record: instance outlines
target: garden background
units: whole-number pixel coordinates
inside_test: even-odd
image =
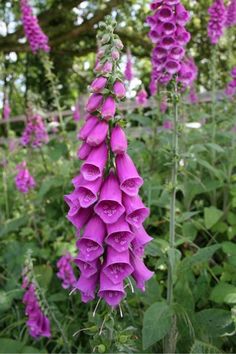
[[[175,265],[173,277],[174,299],[171,309],[166,302],[167,270],[170,258],[169,233],[171,182],[171,151],[173,111],[171,103],[167,102],[167,110],[160,109],[167,92],[161,90],[157,96],[150,97],[151,52],[152,48],[146,17],[151,13],[148,0],[100,0],[92,1],[70,0],[35,0],[31,2],[43,30],[48,36],[51,49],[49,62],[42,53],[33,54],[24,36],[21,19],[19,1],[2,0],[0,4],[0,99],[2,108],[6,98],[11,109],[10,118],[0,120],[0,160],[1,166],[0,197],[0,353],[86,353],[91,352],[108,353],[123,352],[162,353],[164,337],[173,335],[177,353],[234,353],[236,349],[235,325],[236,319],[236,118],[235,97],[226,95],[225,88],[231,79],[230,73],[235,64],[235,26],[226,28],[218,46],[212,46],[207,35],[208,10],[212,0],[182,1],[192,18],[186,26],[192,37],[187,46],[188,53],[194,60],[199,70],[194,86],[197,96],[193,104],[188,90],[182,93],[179,108],[179,155],[176,212],[176,249],[173,255]],[[82,303],[78,292],[69,295],[69,289],[63,289],[57,275],[57,260],[67,251],[76,256],[74,227],[66,219],[68,208],[62,197],[72,191],[71,179],[78,173],[81,164],[76,154],[79,143],[76,135],[84,122],[86,101],[94,74],[97,46],[98,23],[111,14],[117,21],[116,31],[124,45],[120,70],[124,72],[127,62],[126,49],[130,50],[133,75],[132,81],[126,80],[127,100],[120,105],[120,113],[124,120],[129,143],[129,153],[145,181],[140,194],[151,212],[145,223],[146,230],[154,239],[145,249],[145,262],[155,274],[146,284],[146,292],[127,290],[127,297],[122,301],[123,318],[119,310],[112,310],[102,301],[93,317],[96,300],[88,304]],[[30,249],[34,263],[34,271],[51,320],[51,337],[34,341],[28,334],[23,303],[22,270]],[[41,115],[47,127],[49,141],[38,149],[23,147],[20,140],[28,114],[33,111]],[[25,160],[37,186],[27,194],[20,193],[15,186],[16,166]],[[148,100],[143,104],[138,103],[136,97],[142,86],[148,92]],[[173,317],[175,321],[175,332],[171,331]],[[74,120],[76,111],[80,116],[80,120]],[[77,267],[73,264],[75,275],[79,274]]]

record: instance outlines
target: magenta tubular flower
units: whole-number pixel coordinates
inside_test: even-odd
[[[124,98],[126,94],[126,90],[124,84],[122,82],[118,81],[116,81],[113,87],[113,91],[116,97],[120,99]]]
[[[83,142],[81,146],[79,148],[77,152],[77,157],[81,160],[85,160],[88,156],[90,153],[92,149],[92,147],[88,144],[85,142]]]
[[[106,234],[106,229],[104,224],[100,218],[98,216],[94,215],[89,221],[85,228],[82,238],[80,238],[77,242],[77,246],[85,258],[85,260],[90,262],[93,261],[98,258],[103,254],[103,242],[105,238]]]
[[[71,263],[73,259],[70,253],[68,251],[65,255],[60,258],[57,262],[57,267],[59,271],[57,273],[57,277],[62,280],[62,286],[64,289],[73,288],[74,288],[76,281],[76,280]]]
[[[138,228],[142,226],[143,221],[149,216],[149,209],[145,207],[140,197],[139,196],[135,196],[131,197],[125,194],[123,194],[123,203],[125,207],[126,213],[126,219],[129,224]]]
[[[110,143],[111,145],[111,149],[114,154],[122,154],[126,152],[127,150],[128,144],[126,136],[124,130],[118,125],[116,125],[112,130],[111,135],[111,139]]]
[[[236,23],[236,0],[231,0],[231,1],[227,7],[226,12],[227,10],[225,26],[228,28],[234,26]]]
[[[47,143],[49,139],[48,136],[45,125],[43,121],[41,116],[37,114],[36,114],[29,117],[22,135],[21,140],[21,144],[25,146],[30,146],[33,148],[38,148]]]
[[[49,52],[50,48],[48,44],[48,38],[43,32],[39,25],[37,17],[33,15],[33,11],[28,2],[28,0],[20,0],[21,12],[24,31],[32,51],[34,54],[39,51],[41,50],[45,52]]]
[[[227,86],[225,90],[225,94],[230,98],[234,96],[236,93],[236,67],[235,67],[231,70],[231,74],[232,80],[228,82]]]
[[[173,127],[172,121],[170,120],[165,120],[163,123],[163,129],[167,130],[171,130]]]
[[[132,276],[133,277],[136,283],[137,288],[142,289],[140,290],[145,291],[145,282],[149,280],[154,274],[154,272],[150,271],[145,265],[142,260],[137,256],[133,256],[132,254],[131,259],[131,263],[134,269],[134,273],[133,271]]]
[[[103,96],[101,94],[93,93],[89,98],[88,102],[86,107],[87,111],[91,113],[96,111],[101,107],[103,100]]]
[[[152,95],[157,91],[155,87],[157,84],[166,85],[170,82],[174,75],[178,74],[181,69],[181,65],[185,54],[185,50],[184,46],[190,41],[190,34],[184,28],[190,17],[188,12],[181,3],[181,0],[173,0],[158,2],[154,0],[151,5],[151,9],[155,12],[152,16],[148,16],[147,21],[148,24],[151,28],[149,33],[149,37],[154,44],[154,48],[152,52],[152,73],[150,90]]]
[[[132,61],[131,54],[130,50],[127,50],[127,60],[125,69],[124,74],[125,78],[127,81],[131,81],[133,78],[133,72]]]
[[[50,326],[50,322],[43,312],[36,294],[36,286],[24,278],[23,280],[25,292],[22,301],[26,307],[25,308],[25,312],[28,317],[28,319],[26,323],[30,334],[34,339],[38,339],[42,337],[51,337]]]
[[[93,212],[93,211],[92,207],[88,208],[79,208],[77,212],[75,213],[68,213],[67,218],[76,228],[77,230],[81,230],[90,218]]]
[[[122,252],[128,250],[129,246],[131,242],[134,238],[134,233],[132,233],[128,224],[125,219],[124,215],[122,215],[118,220],[118,221],[112,224],[108,224],[107,227],[107,234],[108,234],[105,240],[106,244],[109,245],[118,252]]]
[[[119,187],[119,183],[113,171],[111,171],[109,175],[105,180],[101,189],[99,200],[94,209],[95,211],[106,224],[115,223],[125,211],[124,207],[122,204],[122,195],[121,191]]]
[[[88,136],[86,142],[91,146],[97,146],[104,142],[107,136],[108,131],[109,127],[107,122],[103,121],[100,121],[92,130]]]
[[[92,81],[91,88],[92,92],[97,93],[101,92],[106,86],[107,82],[107,78],[101,76],[101,77],[96,78],[93,82]]]
[[[117,155],[116,160],[116,164],[118,177],[120,182],[120,188],[122,191],[130,196],[134,196],[138,194],[139,189],[142,185],[143,184],[143,180],[139,175],[137,170],[132,160],[129,156],[129,155],[125,153],[123,154]]]
[[[134,254],[140,257],[143,257],[144,255],[144,249],[147,244],[153,240],[153,238],[148,235],[143,226],[142,226],[139,228],[132,227],[132,232],[134,233],[134,237],[132,241],[132,247]]]
[[[212,44],[214,45],[218,43],[220,38],[223,34],[226,21],[226,9],[223,0],[215,0],[208,10],[210,17],[208,25],[208,35]]]
[[[19,165],[15,168],[18,170],[17,176],[16,174],[15,181],[16,187],[21,193],[25,194],[29,192],[30,190],[35,188],[36,184],[35,180],[34,179],[30,174],[29,171],[26,166],[26,162],[24,161]]]
[[[110,96],[106,98],[104,102],[101,110],[101,114],[104,119],[109,120],[114,117],[116,109],[116,103],[113,97]]]
[[[105,262],[103,266],[103,272],[114,284],[118,284],[120,283],[133,272],[133,268],[130,263],[129,252],[128,250],[122,252],[118,252],[111,247],[108,247],[107,252],[107,257]]]
[[[81,253],[74,259],[74,263],[77,265],[81,272],[81,273],[85,278],[89,278],[94,275],[97,274],[100,269],[101,263],[99,259],[100,258],[98,258],[93,261],[87,261],[85,256]]]
[[[98,193],[100,189],[102,183],[102,179],[101,177],[93,181],[88,181],[83,179],[79,185],[76,189],[76,193],[77,193],[80,206],[84,208],[87,208],[96,202],[98,197]]]
[[[112,307],[116,307],[121,301],[124,298],[125,294],[124,287],[122,282],[118,284],[114,284],[102,271],[100,274],[100,288],[98,294],[99,297],[103,298],[106,302],[106,303]]]
[[[78,254],[74,261],[80,271],[81,275],[75,286],[81,293],[82,301],[87,302],[95,299],[95,293],[111,307],[117,306],[125,296],[123,281],[131,274],[136,274],[130,258],[131,254],[143,255],[145,246],[151,239],[142,228],[142,224],[149,212],[138,195],[139,189],[143,182],[133,162],[127,153],[128,144],[125,132],[117,122],[116,111],[116,105],[126,96],[125,87],[122,81],[118,67],[123,45],[111,29],[115,24],[106,20],[109,25],[103,24],[104,32],[99,41],[103,46],[98,50],[95,71],[97,75],[91,86],[92,94],[88,100],[87,107],[88,113],[85,119],[85,123],[78,136],[83,142],[77,153],[80,160],[83,160],[79,174],[72,179],[74,191],[64,197],[69,207],[67,218],[76,228]],[[168,49],[157,48],[158,58],[154,58],[156,63],[160,68],[164,68]],[[165,21],[165,32],[169,37],[174,36],[179,26]],[[173,57],[169,56],[169,61],[179,60],[183,53],[175,42],[176,50],[172,53]],[[153,72],[153,77],[156,91],[157,74]],[[143,284],[146,279],[146,273],[143,279],[139,280],[138,285]],[[172,39],[164,41],[164,46],[169,46]],[[163,26],[159,23],[158,31],[162,31]],[[97,293],[98,278],[100,281],[100,288]],[[143,91],[143,101],[146,96]],[[165,77],[169,74],[165,71]]]
[[[9,103],[10,102],[6,99],[4,102],[3,111],[3,115],[2,115],[4,120],[8,120],[10,116],[11,110]]]
[[[83,126],[82,127],[79,132],[78,137],[81,140],[86,140],[90,133],[95,127],[99,122],[99,119],[95,116],[90,116]]]
[[[108,61],[109,62],[106,62],[102,68],[102,72],[105,74],[108,74],[112,72],[112,68],[113,68],[112,62]]]
[[[86,303],[93,300],[95,297],[95,293],[98,282],[98,274],[96,274],[88,278],[81,275],[76,284],[75,288],[78,290],[80,290],[82,303],[83,302]]]
[[[137,94],[136,97],[136,101],[138,105],[142,106],[146,104],[147,100],[147,96],[148,96],[146,91],[145,89],[141,89]]]
[[[95,181],[97,178],[102,177],[103,173],[107,160],[108,154],[108,150],[106,145],[105,143],[93,149],[89,155],[86,160],[83,164],[81,168],[81,172],[84,178],[85,179],[89,181]]]

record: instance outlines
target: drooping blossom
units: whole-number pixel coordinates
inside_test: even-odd
[[[42,118],[39,114],[34,114],[30,116],[29,116],[24,130],[22,135],[21,140],[22,145],[26,146],[30,146],[33,148],[37,148],[42,146],[42,144],[46,144],[48,141],[48,136],[45,125]]]
[[[147,96],[148,96],[146,91],[143,87],[137,94],[136,97],[136,101],[139,106],[142,106],[146,104],[147,100]]]
[[[127,53],[127,58],[126,65],[124,73],[125,79],[130,82],[133,78],[133,71],[132,58],[130,50],[128,48]]]
[[[225,6],[223,0],[215,0],[211,6],[209,7],[208,12],[210,16],[208,24],[208,36],[210,39],[211,44],[216,45],[223,34],[226,22],[226,15],[227,15]]]
[[[229,81],[225,90],[225,94],[229,97],[231,98],[232,97],[236,94],[236,67],[234,67],[231,71],[231,80]]]
[[[48,38],[44,33],[41,28],[38,22],[38,20],[36,16],[34,16],[33,11],[27,0],[20,0],[21,12],[21,14],[25,35],[28,41],[32,51],[34,54],[39,51],[41,50],[45,52],[49,52],[50,48],[48,44]]]
[[[35,180],[34,179],[30,174],[29,169],[28,171],[26,163],[25,161],[17,166],[16,167],[17,171],[18,171],[16,176],[15,179],[16,188],[22,193],[28,193],[30,190],[35,188],[36,184]]]
[[[181,3],[181,0],[170,1],[166,0],[160,1],[153,0],[151,4],[152,15],[147,17],[147,22],[150,27],[149,37],[154,45],[151,58],[152,64],[151,89],[154,94],[155,92],[155,85],[167,85],[177,75],[178,81],[182,83],[182,77],[186,69],[186,64],[184,63],[185,53],[185,47],[191,37],[189,32],[185,28],[185,26],[189,20],[190,16],[188,12]]]
[[[62,280],[62,286],[64,289],[73,288],[74,288],[75,284],[76,284],[76,280],[72,266],[72,264],[73,258],[69,252],[68,251],[65,255],[60,258],[57,262],[57,269],[58,267],[57,277]]]
[[[30,334],[34,339],[38,339],[44,337],[51,338],[50,321],[46,315],[44,310],[43,310],[38,297],[37,290],[38,290],[34,282],[28,280],[27,276],[23,276],[23,282],[22,286],[25,290],[24,296],[22,301],[25,306],[25,314],[27,315],[28,319],[26,323]]]
[[[226,9],[227,13],[226,15],[226,19],[225,26],[228,28],[233,26],[236,25],[236,0],[231,0],[229,4]]]
[[[8,99],[5,99],[4,102],[3,108],[3,112],[2,116],[4,120],[8,120],[10,116],[11,111],[11,107],[10,107]]]
[[[74,260],[80,271],[80,276],[74,287],[80,291],[82,302],[88,302],[96,298],[96,294],[112,307],[117,306],[126,295],[124,285],[128,276],[132,276],[136,282],[138,287],[144,290],[146,281],[154,274],[145,267],[142,259],[144,246],[152,239],[143,231],[138,233],[137,228],[141,228],[143,223],[149,214],[150,209],[146,208],[138,194],[143,182],[135,165],[128,153],[128,144],[125,132],[116,119],[117,106],[125,95],[125,88],[117,69],[123,44],[118,37],[109,31],[110,26],[115,25],[107,19],[109,25],[100,41],[106,44],[98,50],[95,71],[97,75],[91,86],[91,93],[86,106],[88,113],[85,122],[78,134],[78,138],[82,143],[77,154],[82,163],[80,173],[72,181],[75,189],[64,198],[69,207],[67,218],[76,228],[78,238],[76,244],[79,253]],[[104,57],[107,57],[104,65]]]
[[[163,123],[163,129],[166,130],[171,130],[173,128],[173,124],[171,120],[165,120]]]

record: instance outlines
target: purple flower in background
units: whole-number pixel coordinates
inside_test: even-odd
[[[15,178],[16,189],[17,188],[21,193],[28,193],[30,190],[35,188],[36,184],[34,178],[30,175],[29,171],[26,166],[26,162],[25,161],[16,167],[16,168],[18,172]]]
[[[225,22],[226,27],[231,27],[235,25],[236,23],[236,0],[231,0],[231,1],[227,7],[226,10],[227,11],[226,18],[226,24]]]
[[[34,339],[38,339],[44,337],[50,338],[51,336],[50,326],[50,322],[48,318],[44,313],[39,302],[37,295],[37,291],[36,287],[33,283],[29,283],[28,279],[23,278],[23,283],[22,288],[26,289],[25,293],[23,297],[23,302],[25,306],[25,314],[29,317],[26,323],[30,334]]]
[[[146,91],[144,88],[142,89],[137,93],[136,97],[136,101],[138,105],[142,106],[146,104],[147,100],[147,96],[148,96]]]
[[[78,100],[73,110],[72,109],[73,117],[74,121],[76,122],[80,120],[81,120],[80,107],[79,100]]]
[[[64,289],[73,288],[75,287],[76,281],[76,280],[71,263],[72,263],[73,258],[69,252],[68,251],[65,255],[60,258],[57,262],[57,269],[58,267],[57,277],[62,280],[62,286]]]
[[[215,0],[208,10],[210,17],[208,25],[208,35],[210,39],[211,43],[211,44],[216,45],[223,34],[226,21],[226,9],[223,0]]]
[[[168,97],[164,96],[161,101],[160,104],[160,109],[161,113],[165,113],[166,112],[168,108],[167,98]]]
[[[234,67],[231,71],[231,78],[233,78],[229,81],[225,90],[225,94],[230,98],[232,98],[236,93],[236,67]]]
[[[5,99],[4,101],[3,112],[2,116],[4,120],[8,120],[10,116],[11,110],[8,99]]]
[[[42,118],[39,114],[35,114],[31,116],[30,116],[27,122],[21,138],[21,144],[25,146],[30,146],[33,148],[37,148],[42,146],[42,144],[46,144],[48,141],[48,136],[45,125]]]
[[[101,43],[105,44],[98,50],[95,70],[97,76],[91,85],[91,93],[86,106],[89,113],[85,122],[79,132],[78,137],[83,142],[77,153],[78,158],[83,161],[79,174],[72,181],[75,190],[63,197],[70,208],[66,217],[77,229],[77,239],[76,243],[78,254],[74,261],[78,267],[81,274],[74,288],[80,291],[82,301],[86,303],[94,299],[96,294],[112,307],[116,307],[125,296],[124,285],[128,276],[133,276],[139,287],[144,288],[144,283],[153,274],[141,263],[144,270],[143,279],[139,274],[139,267],[136,271],[132,264],[131,254],[143,255],[145,245],[152,239],[146,234],[142,224],[149,214],[150,209],[146,208],[138,194],[143,181],[131,157],[127,154],[128,144],[127,138],[116,116],[117,105],[125,96],[125,86],[117,72],[116,72],[123,44],[116,36],[112,40],[113,32],[108,37],[106,33],[101,39]],[[129,67],[127,80],[131,80],[132,74]],[[146,100],[146,94],[142,93],[141,101]],[[120,78],[114,82],[113,77]],[[142,229],[139,233],[136,228]],[[133,241],[137,236],[137,242]]]
[[[198,94],[197,96],[196,90],[194,86],[191,86],[189,94],[189,100],[191,104],[195,104],[198,103]]]
[[[32,51],[34,54],[38,51],[41,50],[45,52],[49,52],[50,48],[48,44],[48,38],[43,32],[38,22],[38,21],[37,17],[33,15],[33,11],[27,0],[20,0],[22,19],[25,35],[28,41]]]
[[[128,48],[127,53],[127,60],[125,69],[124,74],[126,80],[130,82],[133,78],[133,73],[132,58],[130,50]]]
[[[151,28],[149,33],[149,37],[154,45],[151,58],[152,64],[152,72],[150,88],[152,94],[156,92],[155,88],[158,84],[167,85],[176,74],[178,76],[182,69],[184,56],[185,56],[185,47],[191,37],[185,28],[186,23],[189,21],[190,16],[188,12],[181,3],[180,1],[158,1],[154,0],[151,4],[151,10],[153,10],[153,14],[147,17],[146,21]]]
[[[167,130],[171,130],[173,127],[172,121],[170,120],[165,120],[163,123],[163,129]]]

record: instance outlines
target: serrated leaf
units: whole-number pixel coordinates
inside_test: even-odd
[[[223,211],[222,211],[218,209],[213,206],[212,206],[208,208],[204,208],[204,220],[206,228],[209,229],[219,221],[223,214]]]
[[[164,338],[170,329],[171,325],[171,320],[172,312],[169,306],[164,302],[157,302],[148,308],[144,314],[143,326],[142,333],[143,349],[145,350],[157,342]]]

